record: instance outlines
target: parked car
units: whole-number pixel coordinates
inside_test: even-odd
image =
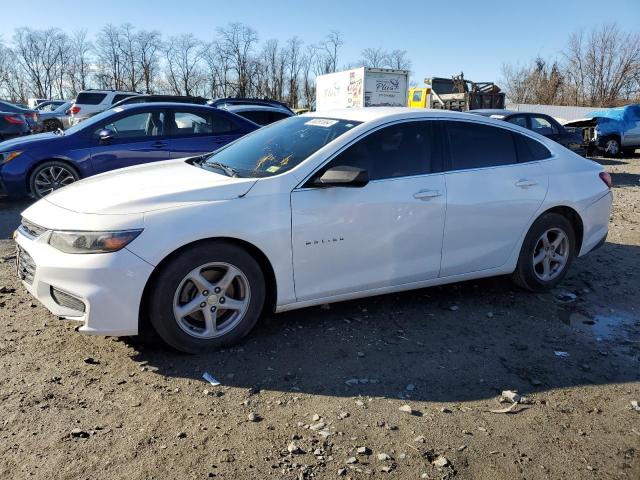
[[[67,103],[72,103],[65,100],[47,100],[35,106],[34,109],[41,113],[46,113],[51,112],[57,109],[58,107]]]
[[[502,120],[526,128],[557,142],[569,149],[582,156],[587,155],[587,150],[584,146],[582,133],[579,129],[563,126],[551,116],[545,114],[535,113],[519,112],[507,110],[491,109],[478,109],[469,111],[471,113]]]
[[[129,92],[113,90],[102,90],[91,89],[80,92],[77,96],[70,110],[72,116],[71,123],[75,125],[88,118],[109,108],[114,104],[126,98],[133,96],[140,95],[138,92]]]
[[[23,114],[11,112],[4,112],[0,111],[0,142],[19,136],[30,134],[30,128]]]
[[[225,105],[218,108],[221,108],[245,118],[261,126],[264,126],[294,115],[288,110],[281,107],[277,107],[264,105]]]
[[[144,94],[146,95],[137,95],[132,97],[128,97],[113,104],[110,108],[114,108],[120,106],[128,104],[139,103],[174,102],[175,103],[185,103],[201,105],[206,105],[209,100],[203,97],[195,96],[165,95]]]
[[[0,100],[0,111],[22,114],[24,116],[30,128],[31,133],[38,133],[42,131],[43,126],[38,112],[34,110],[26,108],[22,106],[18,105],[8,102]]]
[[[616,156],[622,153],[631,157],[640,146],[640,104],[632,104],[624,107],[607,109],[593,112],[585,118],[564,123],[566,127],[572,127],[581,129],[585,147],[603,153],[608,156]]]
[[[42,122],[44,131],[49,132],[55,131],[59,129],[65,130],[71,126],[71,121],[70,110],[72,103],[70,102],[67,102],[60,104],[54,109],[40,114],[40,118]]]
[[[213,100],[209,100],[206,104],[219,108],[225,108],[232,105],[247,105],[251,106],[256,105],[261,105],[281,108],[288,111],[292,114],[294,114],[294,112],[286,103],[270,99],[248,98],[238,97],[240,98],[225,98]]]
[[[236,115],[210,107],[172,103],[155,103],[127,105],[103,112],[63,132],[47,133],[6,141],[0,144],[0,155],[11,159],[0,165],[0,182],[8,195],[17,197],[28,195],[40,198],[55,190],[85,177],[124,167],[168,159],[201,155],[215,150],[251,131],[255,130],[258,126]]]
[[[262,128],[208,156],[143,165],[101,175],[61,189],[26,210],[17,235],[17,271],[26,289],[57,316],[81,321],[80,332],[119,336],[139,334],[141,322],[149,321],[163,340],[181,351],[199,352],[236,343],[252,329],[263,311],[279,311],[509,273],[519,285],[534,291],[550,290],[561,282],[574,259],[596,249],[606,238],[612,201],[610,178],[600,165],[574,154],[549,139],[510,124],[456,112],[381,107],[335,111],[295,116]]]
[[[27,98],[27,104],[23,107],[30,109],[35,109],[36,106],[40,104],[49,100],[50,99],[42,98]]]

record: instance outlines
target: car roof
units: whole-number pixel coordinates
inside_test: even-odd
[[[406,118],[445,118],[449,117],[453,119],[477,120],[483,117],[469,113],[435,109],[424,109],[404,107],[361,107],[357,108],[353,108],[329,110],[318,112],[311,112],[305,113],[299,116],[312,117],[327,118],[365,122],[386,119],[392,120]]]
[[[486,116],[496,115],[500,115],[505,116],[517,113],[528,113],[526,112],[518,112],[510,110],[504,109],[476,109],[472,110],[469,110],[469,114],[470,113]]]
[[[272,111],[285,113],[291,115],[291,112],[283,107],[266,105],[249,105],[245,104],[237,105],[226,104],[221,106],[217,108],[226,110],[232,112],[257,111]]]
[[[118,109],[125,110],[153,108],[157,109],[165,107],[179,107],[177,108],[194,107],[212,109],[219,110],[214,107],[208,105],[198,104],[179,102],[147,102],[118,105],[109,110],[114,110]]]

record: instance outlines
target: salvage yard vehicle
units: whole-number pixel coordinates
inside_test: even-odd
[[[207,106],[173,103],[145,103],[127,105],[103,112],[88,120],[63,131],[13,139],[0,143],[0,156],[6,160],[0,162],[0,185],[4,185],[5,193],[13,197],[31,196],[41,198],[55,190],[83,178],[123,167],[211,152],[258,128],[255,124],[231,113]]]
[[[636,149],[640,148],[640,104],[632,104],[624,107],[614,108],[591,112],[586,118],[574,120],[565,123],[565,127],[574,127],[582,129],[583,135],[583,143],[586,149],[598,151],[613,157],[622,154],[632,156]]]
[[[80,321],[79,332],[116,336],[135,335],[151,325],[167,344],[186,352],[199,352],[234,344],[250,331],[264,311],[280,311],[497,275],[511,275],[516,284],[533,291],[543,291],[559,285],[575,258],[591,252],[606,240],[612,201],[610,177],[599,164],[576,155],[543,136],[509,123],[456,112],[381,107],[332,111],[294,116],[257,130],[210,155],[137,166],[83,180],[50,195],[26,209],[15,236],[18,247],[17,272],[27,290],[57,316]]]
[[[577,128],[565,127],[549,115],[538,113],[520,112],[508,110],[494,109],[479,109],[468,111],[471,113],[502,120],[528,129],[553,140],[580,155],[585,157],[587,150],[583,144],[583,135],[581,130]]]

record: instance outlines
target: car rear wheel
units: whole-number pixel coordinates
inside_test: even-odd
[[[524,288],[533,291],[545,291],[558,285],[564,278],[575,256],[575,233],[572,225],[566,217],[555,213],[547,213],[538,219],[531,227],[523,243],[516,268],[512,276],[515,283]]]
[[[265,285],[263,273],[255,259],[240,247],[226,242],[213,241],[197,245],[181,253],[172,259],[164,266],[151,286],[148,308],[151,323],[158,334],[166,343],[178,350],[188,353],[198,353],[232,345],[247,335],[259,319],[265,300]]]
[[[75,169],[66,163],[58,161],[50,161],[39,164],[29,177],[29,185],[31,194],[38,199],[42,198],[52,192],[79,180],[79,175]]]

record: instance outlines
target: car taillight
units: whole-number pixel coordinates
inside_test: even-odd
[[[81,109],[81,108],[75,105],[73,105],[70,110],[70,113],[74,115],[79,113]]]
[[[21,117],[17,116],[4,116],[4,118],[8,123],[15,124],[23,124],[25,123]]]
[[[610,190],[612,187],[612,179],[609,173],[604,171],[599,173],[599,178],[603,181],[606,185]]]

